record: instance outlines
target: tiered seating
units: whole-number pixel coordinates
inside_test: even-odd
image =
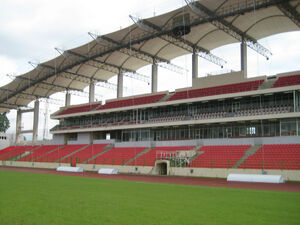
[[[88,112],[94,109],[100,105],[102,104],[100,103],[93,103],[95,104],[91,104],[80,106],[79,106],[68,108],[60,112],[58,115],[62,115],[75,113]]]
[[[221,118],[226,117],[224,116],[228,113],[224,111],[219,111],[221,112],[210,112],[202,113],[198,113],[193,116],[193,119],[199,120],[206,119],[210,119]]]
[[[295,75],[289,76],[279,77],[273,85],[272,87],[279,87],[295,85],[299,85],[300,83],[300,73],[299,75]]]
[[[3,156],[8,153],[17,149],[19,146],[10,146],[2,150],[0,150],[0,160],[2,155]]]
[[[153,166],[155,165],[156,157],[157,153],[162,151],[165,152],[185,151],[187,151],[192,149],[196,146],[167,146],[169,147],[163,146],[165,147],[157,147],[153,148],[153,149],[137,158],[135,161],[130,163],[129,165],[144,166]]]
[[[258,115],[273,114],[277,114],[288,113],[292,111],[293,107],[292,105],[282,105],[278,106],[267,106],[260,108],[252,108],[240,109],[239,111],[235,112],[234,116],[251,116]]]
[[[1,157],[0,155],[0,160],[9,160],[14,158],[20,155],[21,155],[27,151],[30,151],[32,149],[37,147],[38,146],[33,146],[30,145],[26,146],[15,146],[15,148],[5,154],[4,153]]]
[[[254,169],[279,169],[296,170],[300,170],[300,144],[272,144],[268,145],[263,145],[255,154],[248,157],[245,162],[240,165],[239,168]]]
[[[264,80],[255,80],[257,81],[252,81],[225,85],[206,88],[187,90],[175,92],[167,101],[171,101],[190,98],[202,97],[214,95],[224,94],[249,91],[256,90],[258,90],[257,89],[261,83],[262,84]]]
[[[32,153],[18,160],[19,161],[35,161],[43,155],[46,154],[51,151],[61,146],[59,145],[43,145],[45,146],[40,146],[40,147],[34,150],[33,151]]]
[[[70,154],[79,149],[87,145],[80,144],[82,145],[67,145],[52,152],[44,155],[40,158],[35,161],[39,162],[54,162],[69,154]]]
[[[130,106],[147,104],[154,103],[160,100],[166,94],[158,94],[156,95],[155,95],[131,98],[122,100],[119,100],[107,102],[102,106],[97,109],[98,110],[108,109],[115,108],[127,107]]]
[[[118,148],[114,148],[97,157],[96,159],[90,161],[89,163],[92,164],[99,164],[118,165],[122,165],[128,161],[129,160],[133,158],[138,154],[146,149],[146,147],[122,147],[124,148],[119,147]]]
[[[178,115],[161,116],[154,117],[149,119],[148,122],[152,123],[155,122],[153,123],[167,122],[171,122],[183,120],[186,116],[187,115],[181,114],[176,114]]]
[[[104,151],[105,149],[104,147],[108,145],[106,144],[95,144],[91,145],[78,152],[75,153],[63,160],[63,162],[65,162],[69,163],[72,157],[73,159],[77,158],[78,161],[76,162],[80,163],[84,162],[89,159],[93,157],[93,156],[98,154]]]
[[[202,151],[204,152],[195,159],[187,166],[191,167],[195,167],[214,168],[232,168],[232,167],[245,153],[245,151],[252,145],[222,145],[218,146],[204,146],[198,151]]]

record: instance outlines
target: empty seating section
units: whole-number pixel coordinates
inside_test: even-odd
[[[10,146],[4,149],[0,150],[0,160],[2,155],[3,156],[11,151],[13,151],[19,147],[20,146]]]
[[[146,149],[146,147],[116,147],[100,155],[94,159],[88,162],[91,164],[104,164],[113,165],[122,165]]]
[[[200,113],[196,113],[193,117],[193,119],[197,120],[208,119],[222,118],[226,116],[227,112],[223,111],[219,111],[221,112],[210,112]]]
[[[48,153],[49,152],[54,150],[61,146],[62,145],[43,145],[45,146],[41,146],[33,150],[31,154],[29,154],[22,158],[17,161],[35,161],[41,157],[42,156]]]
[[[249,91],[256,90],[258,90],[257,89],[261,83],[262,84],[264,80],[255,80],[257,81],[252,81],[225,85],[206,88],[188,90],[180,91],[174,93],[167,101],[171,101],[190,98],[202,97],[214,95],[224,94]]]
[[[58,148],[58,149],[54,151],[44,155],[35,161],[40,162],[53,162],[57,161],[63,157],[68,155],[81,148],[82,148],[87,145],[67,145],[60,148]]]
[[[92,144],[94,145],[89,145],[89,146],[77,152],[76,153],[69,156],[63,160],[62,161],[62,162],[69,163],[71,160],[71,158],[77,159],[77,163],[82,163],[86,161],[96,155],[107,149],[103,148],[108,145],[106,144]]]
[[[235,112],[234,116],[250,116],[257,115],[274,114],[278,114],[291,112],[293,110],[293,106],[291,105],[282,105],[278,106],[267,106],[260,108],[250,108],[240,109],[236,112]]]
[[[79,106],[68,108],[59,113],[58,115],[62,115],[75,113],[88,112],[94,109],[100,105],[102,104],[100,103],[96,103],[87,105]]]
[[[295,85],[299,85],[300,83],[300,73],[299,75],[295,75],[289,76],[279,77],[273,85],[272,87],[279,87]]]
[[[162,152],[170,152],[183,151],[187,151],[192,149],[196,146],[167,146],[162,147],[156,147],[152,149],[148,152],[144,154],[143,154],[133,161],[134,162],[129,163],[129,165],[144,166],[154,166],[155,164],[157,153]]]
[[[118,108],[131,106],[138,105],[154,103],[160,100],[166,94],[158,94],[156,95],[146,96],[133,98],[121,100],[112,101],[108,102],[102,106],[97,109],[98,110],[109,109],[114,108]]]
[[[148,121],[150,123],[155,123],[166,122],[170,122],[184,120],[187,115],[182,114],[178,114],[176,115],[162,116],[158,116],[150,118]]]
[[[250,155],[238,168],[255,169],[269,169],[300,170],[300,144],[270,144],[268,145],[263,145],[254,155]]]
[[[17,156],[18,157],[19,157],[27,151],[29,151],[37,147],[38,146],[31,146],[27,145],[29,146],[17,146],[13,149],[5,154],[4,153],[1,157],[0,155],[0,160],[15,160]]]
[[[204,146],[198,151],[203,151],[203,153],[201,154],[188,165],[190,167],[217,168],[232,168],[232,167],[245,153],[245,151],[252,145],[220,145],[216,146]]]

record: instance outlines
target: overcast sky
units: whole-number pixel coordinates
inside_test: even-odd
[[[88,33],[106,34],[128,26],[133,23],[128,16],[129,14],[143,18],[152,17],[175,9],[185,5],[184,0],[117,0],[113,1],[89,0],[82,1],[62,0],[1,0],[0,7],[0,65],[1,87],[12,80],[5,74],[20,75],[34,68],[27,61],[43,62],[58,56],[58,52],[54,50],[54,46],[65,49],[77,47],[92,40]],[[299,43],[300,37],[300,32],[290,32],[269,37],[258,41],[272,51],[273,55],[268,61],[248,48],[248,76],[268,75],[291,71],[300,70],[300,47]],[[191,86],[191,55],[186,55],[173,60],[172,62],[190,71],[182,75],[170,72],[159,68],[159,90],[173,90],[182,87]],[[213,50],[214,54],[223,58],[228,62],[224,70],[240,70],[240,48],[238,44],[233,44]],[[150,92],[150,85],[130,79],[124,78],[125,95],[130,95]],[[204,76],[208,73],[220,73],[220,68],[204,60],[199,59],[199,76]],[[116,91],[102,88],[96,87],[97,100],[116,98]],[[41,103],[39,130],[39,139],[42,135],[45,121],[44,117],[45,105]],[[23,127],[30,130],[31,126],[32,114],[25,114],[23,118]],[[8,114],[12,125],[8,132],[15,132],[15,109]],[[87,98],[72,96],[72,104],[87,102]],[[148,66],[138,71],[146,75],[150,75],[152,69]],[[59,106],[50,104],[50,114],[57,110]],[[64,99],[64,94],[55,94],[51,98]],[[48,121],[48,129],[53,127],[56,121]],[[116,79],[112,78],[110,82],[116,83]],[[169,82],[171,75],[173,82]]]

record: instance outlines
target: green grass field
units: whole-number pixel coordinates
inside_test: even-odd
[[[122,225],[129,224],[143,225],[148,224],[170,224],[190,225],[194,224],[223,225],[235,224],[240,225],[257,225],[262,224],[267,225],[276,224],[281,225],[300,224],[300,193],[294,193],[270,191],[193,186],[151,183],[143,183],[79,177],[4,171],[0,171],[0,225],[25,225],[34,224],[38,225],[51,224],[63,225],[74,224],[84,225],[95,224],[99,225],[110,224]]]

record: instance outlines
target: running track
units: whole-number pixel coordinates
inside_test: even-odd
[[[169,176],[163,176],[141,175],[124,174],[112,175],[101,175],[94,172],[73,173],[67,172],[58,172],[54,170],[46,169],[27,168],[5,167],[0,167],[0,170],[15,171],[23,172],[38,173],[59,175],[89,177],[103,179],[123,180],[141,182],[167,183],[170,184],[194,185],[203,186],[219,187],[238,188],[255,189],[268,190],[279,191],[296,192],[300,192],[300,182],[289,182],[282,184],[255,183],[237,182],[227,182],[226,179],[204,178],[189,177]]]

